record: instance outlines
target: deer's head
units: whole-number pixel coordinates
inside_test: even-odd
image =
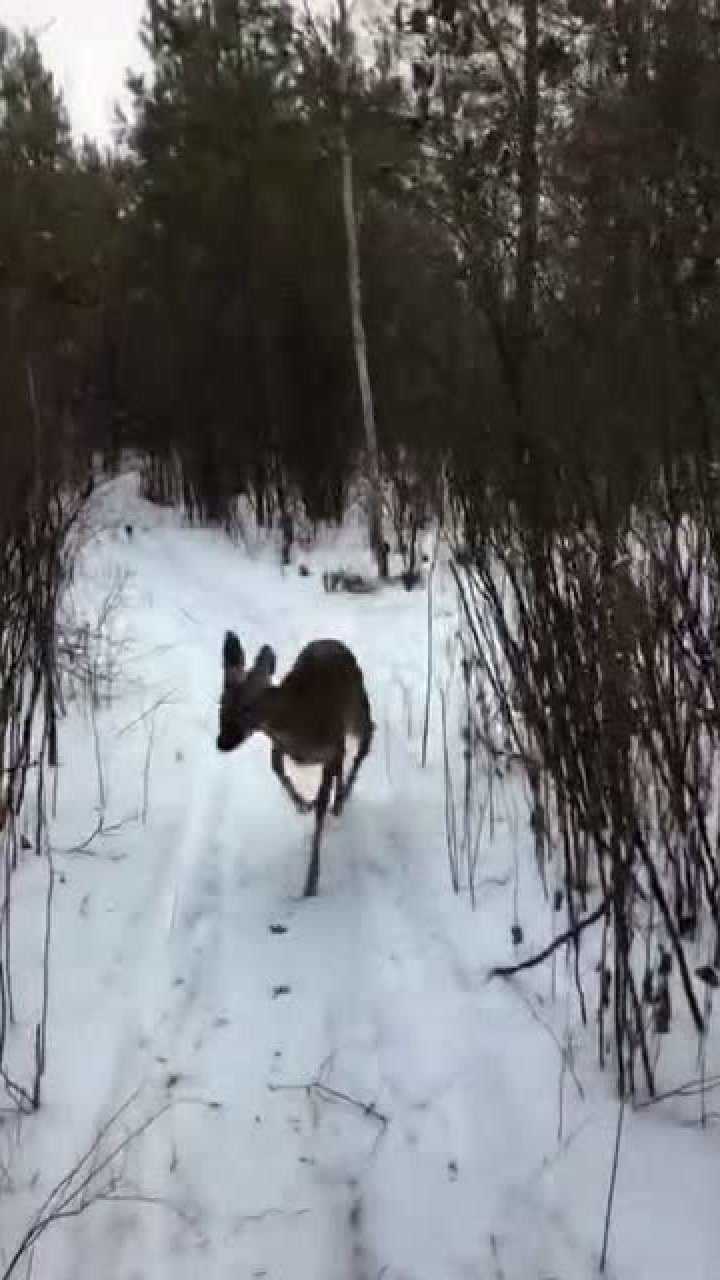
[[[228,752],[240,745],[259,727],[261,722],[260,703],[262,694],[269,688],[276,665],[275,652],[266,644],[259,650],[253,667],[246,669],[244,652],[236,634],[228,631],[225,636],[222,654],[224,679],[219,715],[219,732],[216,745],[219,751]]]

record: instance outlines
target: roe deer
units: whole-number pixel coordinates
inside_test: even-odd
[[[252,669],[246,670],[244,652],[236,634],[227,631],[223,647],[224,682],[219,715],[218,751],[228,752],[239,746],[256,730],[264,733],[272,740],[272,768],[300,813],[315,811],[316,820],[304,894],[315,897],[318,884],[320,839],[332,787],[335,783],[333,813],[339,816],[371,744],[374,728],[362,673],[352,652],[341,642],[329,638],[312,642],[303,649],[289,673],[278,687],[270,683],[276,667],[275,652],[266,644],[259,651]],[[284,770],[285,754],[300,765],[322,765],[322,780],[314,803],[305,802]],[[347,734],[359,739],[358,751],[344,785],[343,768]]]

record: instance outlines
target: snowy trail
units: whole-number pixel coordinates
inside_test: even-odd
[[[322,896],[315,904],[299,901],[310,826],[293,815],[269,770],[267,744],[257,742],[226,762],[212,753],[212,719],[206,741],[195,745],[183,837],[168,863],[153,900],[136,1026],[125,1027],[106,1111],[129,1093],[144,1060],[172,1076],[177,1093],[222,1100],[222,1113],[181,1111],[163,1124],[162,1135],[144,1143],[143,1168],[162,1165],[157,1146],[176,1153],[195,1127],[191,1158],[172,1155],[173,1179],[183,1183],[182,1198],[203,1230],[191,1229],[181,1257],[173,1246],[184,1234],[172,1217],[142,1211],[115,1257],[116,1275],[130,1274],[139,1257],[153,1257],[153,1274],[195,1275],[198,1263],[193,1250],[212,1247],[216,1275],[234,1274],[260,1257],[273,1275],[295,1256],[294,1275],[359,1275],[371,1252],[360,1229],[365,1186],[386,1137],[378,1123],[349,1104],[308,1101],[299,1086],[318,1078],[361,1102],[376,1098],[415,1114],[431,1109],[445,1073],[404,1095],[405,1053],[421,1049],[408,1039],[428,990],[451,991],[455,977],[408,912],[407,897],[414,869],[403,837],[403,794],[386,782],[382,750],[374,753],[342,822],[329,822],[323,853]],[[163,534],[145,559],[139,591],[151,592],[153,609],[162,614],[163,599],[179,599],[195,626],[190,630],[193,676],[187,703],[195,717],[217,690],[220,642],[225,625],[238,625],[248,648],[285,634],[286,662],[308,635],[307,617],[288,609],[279,620],[275,594],[262,609],[268,570],[246,573],[233,591],[208,580],[206,548],[186,546],[180,555],[176,538]],[[381,737],[387,730],[386,703],[397,659],[384,653],[366,670]],[[318,635],[327,630],[327,603],[315,590]],[[346,618],[332,630],[359,647]],[[441,1176],[453,1165],[452,1136],[448,1149]],[[408,1024],[401,1035],[392,1026],[402,1014]],[[407,1138],[410,1165],[415,1141],[411,1124]]]
[[[47,1107],[18,1170],[17,1223],[138,1086],[140,1115],[170,1100],[174,1105],[128,1154],[123,1184],[145,1200],[101,1205],[49,1235],[37,1249],[34,1274],[44,1280],[231,1280],[550,1280],[581,1280],[593,1276],[616,1111],[607,1081],[583,1102],[565,1087],[563,1145],[557,1139],[560,1054],[551,1033],[562,1034],[562,1010],[528,1006],[516,992],[486,980],[487,967],[506,953],[511,907],[507,890],[491,881],[507,875],[519,840],[520,904],[539,939],[550,924],[533,877],[526,827],[500,822],[495,843],[484,851],[481,875],[490,878],[475,913],[448,889],[442,763],[436,735],[426,771],[418,763],[425,661],[425,598],[389,590],[365,601],[324,595],[318,579],[328,550],[316,554],[311,579],[282,574],[268,554],[249,555],[216,534],[179,528],[122,491],[120,510],[134,512],[137,532],[132,544],[106,535],[86,573],[95,591],[119,565],[131,571],[126,626],[142,681],[101,723],[113,811],[131,810],[148,749],[145,732],[117,734],[158,697],[169,696],[157,720],[147,825],[120,832],[117,861],[66,861],[54,965],[72,979],[55,1005]],[[327,819],[318,899],[301,900],[312,823],[296,815],[270,771],[268,743],[255,739],[226,759],[214,751],[222,636],[227,626],[237,629],[249,653],[270,641],[283,673],[309,638],[333,634],[353,646],[365,674],[378,734],[342,819]],[[627,1260],[617,1279],[670,1280],[672,1213],[661,1214],[652,1240],[636,1244],[634,1187],[650,1144],[637,1125],[626,1158],[625,1199],[614,1226]],[[716,1222],[705,1157],[688,1164],[689,1215],[705,1226],[705,1243],[688,1280],[710,1280],[706,1224]],[[91,767],[61,794],[58,829],[69,834],[92,808]],[[436,650],[441,671],[453,636],[450,598],[437,591]],[[577,1061],[581,1074],[591,1060],[592,1043]],[[68,746],[80,758],[85,729]]]

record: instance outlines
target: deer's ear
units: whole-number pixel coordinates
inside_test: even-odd
[[[268,645],[264,645],[258,652],[255,662],[255,671],[269,678],[272,677],[276,669],[276,656],[274,650]]]
[[[245,655],[237,635],[229,630],[225,636],[222,654],[226,678],[230,676],[237,676],[243,674],[245,663]]]

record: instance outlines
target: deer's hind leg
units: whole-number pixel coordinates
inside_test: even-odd
[[[333,774],[334,786],[334,800],[332,810],[333,816],[339,816],[342,809],[343,797],[343,773],[345,750],[344,740],[335,761]]]
[[[344,786],[340,786],[336,793],[333,811],[335,815],[339,816],[356,780],[360,768],[370,750],[375,727],[371,717],[369,703],[365,697],[364,702],[365,718],[357,752]]]

